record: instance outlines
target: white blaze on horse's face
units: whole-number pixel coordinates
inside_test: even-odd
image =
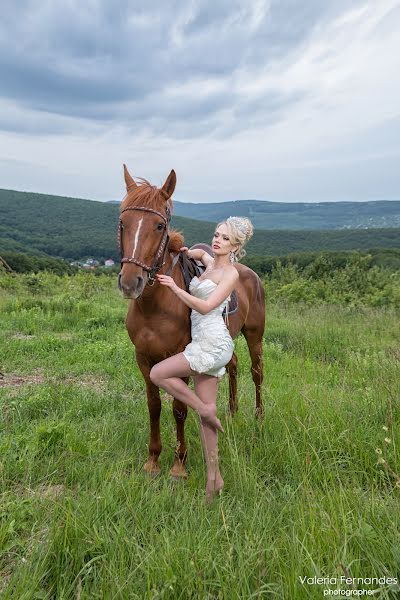
[[[129,212],[122,215],[121,219],[123,228],[121,234],[122,247],[124,256],[136,259],[138,262],[124,263],[121,268],[119,280],[119,286],[125,298],[135,299],[139,297],[143,292],[148,280],[148,270],[144,268],[144,265],[151,267],[154,263],[165,229],[165,224],[161,217],[155,215],[150,213],[142,213],[140,217],[134,212]]]
[[[143,218],[141,218],[138,224],[137,230],[136,231],[135,236],[132,253],[132,258],[133,258],[135,254],[136,248],[138,248],[138,243],[141,226],[142,226]]]

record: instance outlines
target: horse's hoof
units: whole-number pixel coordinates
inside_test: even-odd
[[[170,475],[173,479],[178,481],[184,479],[182,480],[186,480],[188,479],[188,475],[185,467],[183,463],[178,462],[173,465],[173,466],[170,471]]]
[[[161,469],[158,463],[152,460],[148,460],[145,464],[144,467],[144,471],[148,474],[154,476],[159,475],[161,471]]]

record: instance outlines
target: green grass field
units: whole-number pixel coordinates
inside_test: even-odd
[[[114,278],[81,275],[69,278],[52,275],[17,279],[0,290],[1,331],[0,394],[0,597],[7,599],[228,599],[273,598],[281,600],[324,598],[324,590],[375,590],[373,598],[400,598],[400,586],[386,584],[322,585],[302,584],[299,577],[400,577],[400,517],[399,396],[400,326],[399,311],[390,307],[374,308],[268,302],[264,350],[264,422],[254,420],[255,404],[248,352],[242,335],[235,341],[239,362],[239,414],[229,418],[227,375],[220,381],[218,409],[226,433],[220,436],[221,471],[225,480],[224,495],[208,508],[204,500],[205,472],[196,416],[190,411],[187,422],[189,480],[185,482],[172,481],[168,474],[174,456],[175,430],[170,402],[163,398],[161,476],[150,479],[141,469],[147,457],[148,417],[144,386],[124,324],[127,303],[119,296]]]

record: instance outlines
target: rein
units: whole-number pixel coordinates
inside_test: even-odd
[[[171,219],[171,215],[168,205],[166,208],[166,217],[160,212],[150,208],[144,207],[129,207],[121,211],[120,215],[124,212],[131,210],[136,210],[154,213],[163,219],[165,226],[163,235],[153,262],[150,266],[135,257],[124,257],[122,238],[122,234],[123,224],[120,216],[119,221],[117,237],[118,246],[121,256],[120,260],[122,269],[123,263],[133,263],[140,266],[149,273],[148,280],[148,285],[153,286],[155,282],[155,275],[165,264],[164,255],[165,257],[165,251],[169,241],[168,228]],[[174,261],[171,270],[175,265],[179,257],[179,252]]]

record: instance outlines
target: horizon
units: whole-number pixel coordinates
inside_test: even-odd
[[[252,198],[248,198],[208,202],[199,202],[193,201],[177,200],[172,196],[173,203],[202,205],[213,204],[221,204],[233,202],[261,202],[277,204],[311,204],[316,206],[320,204],[359,203],[398,202],[400,201],[399,199],[387,199],[365,200],[348,200],[326,201],[317,201],[313,202],[301,201],[288,201],[284,202],[273,200],[268,200]],[[119,200],[101,200],[76,196],[69,196],[58,194],[51,194],[30,190],[20,190],[0,187],[0,191],[12,192],[42,195],[66,199],[80,200],[103,203],[121,203],[123,199]]]

